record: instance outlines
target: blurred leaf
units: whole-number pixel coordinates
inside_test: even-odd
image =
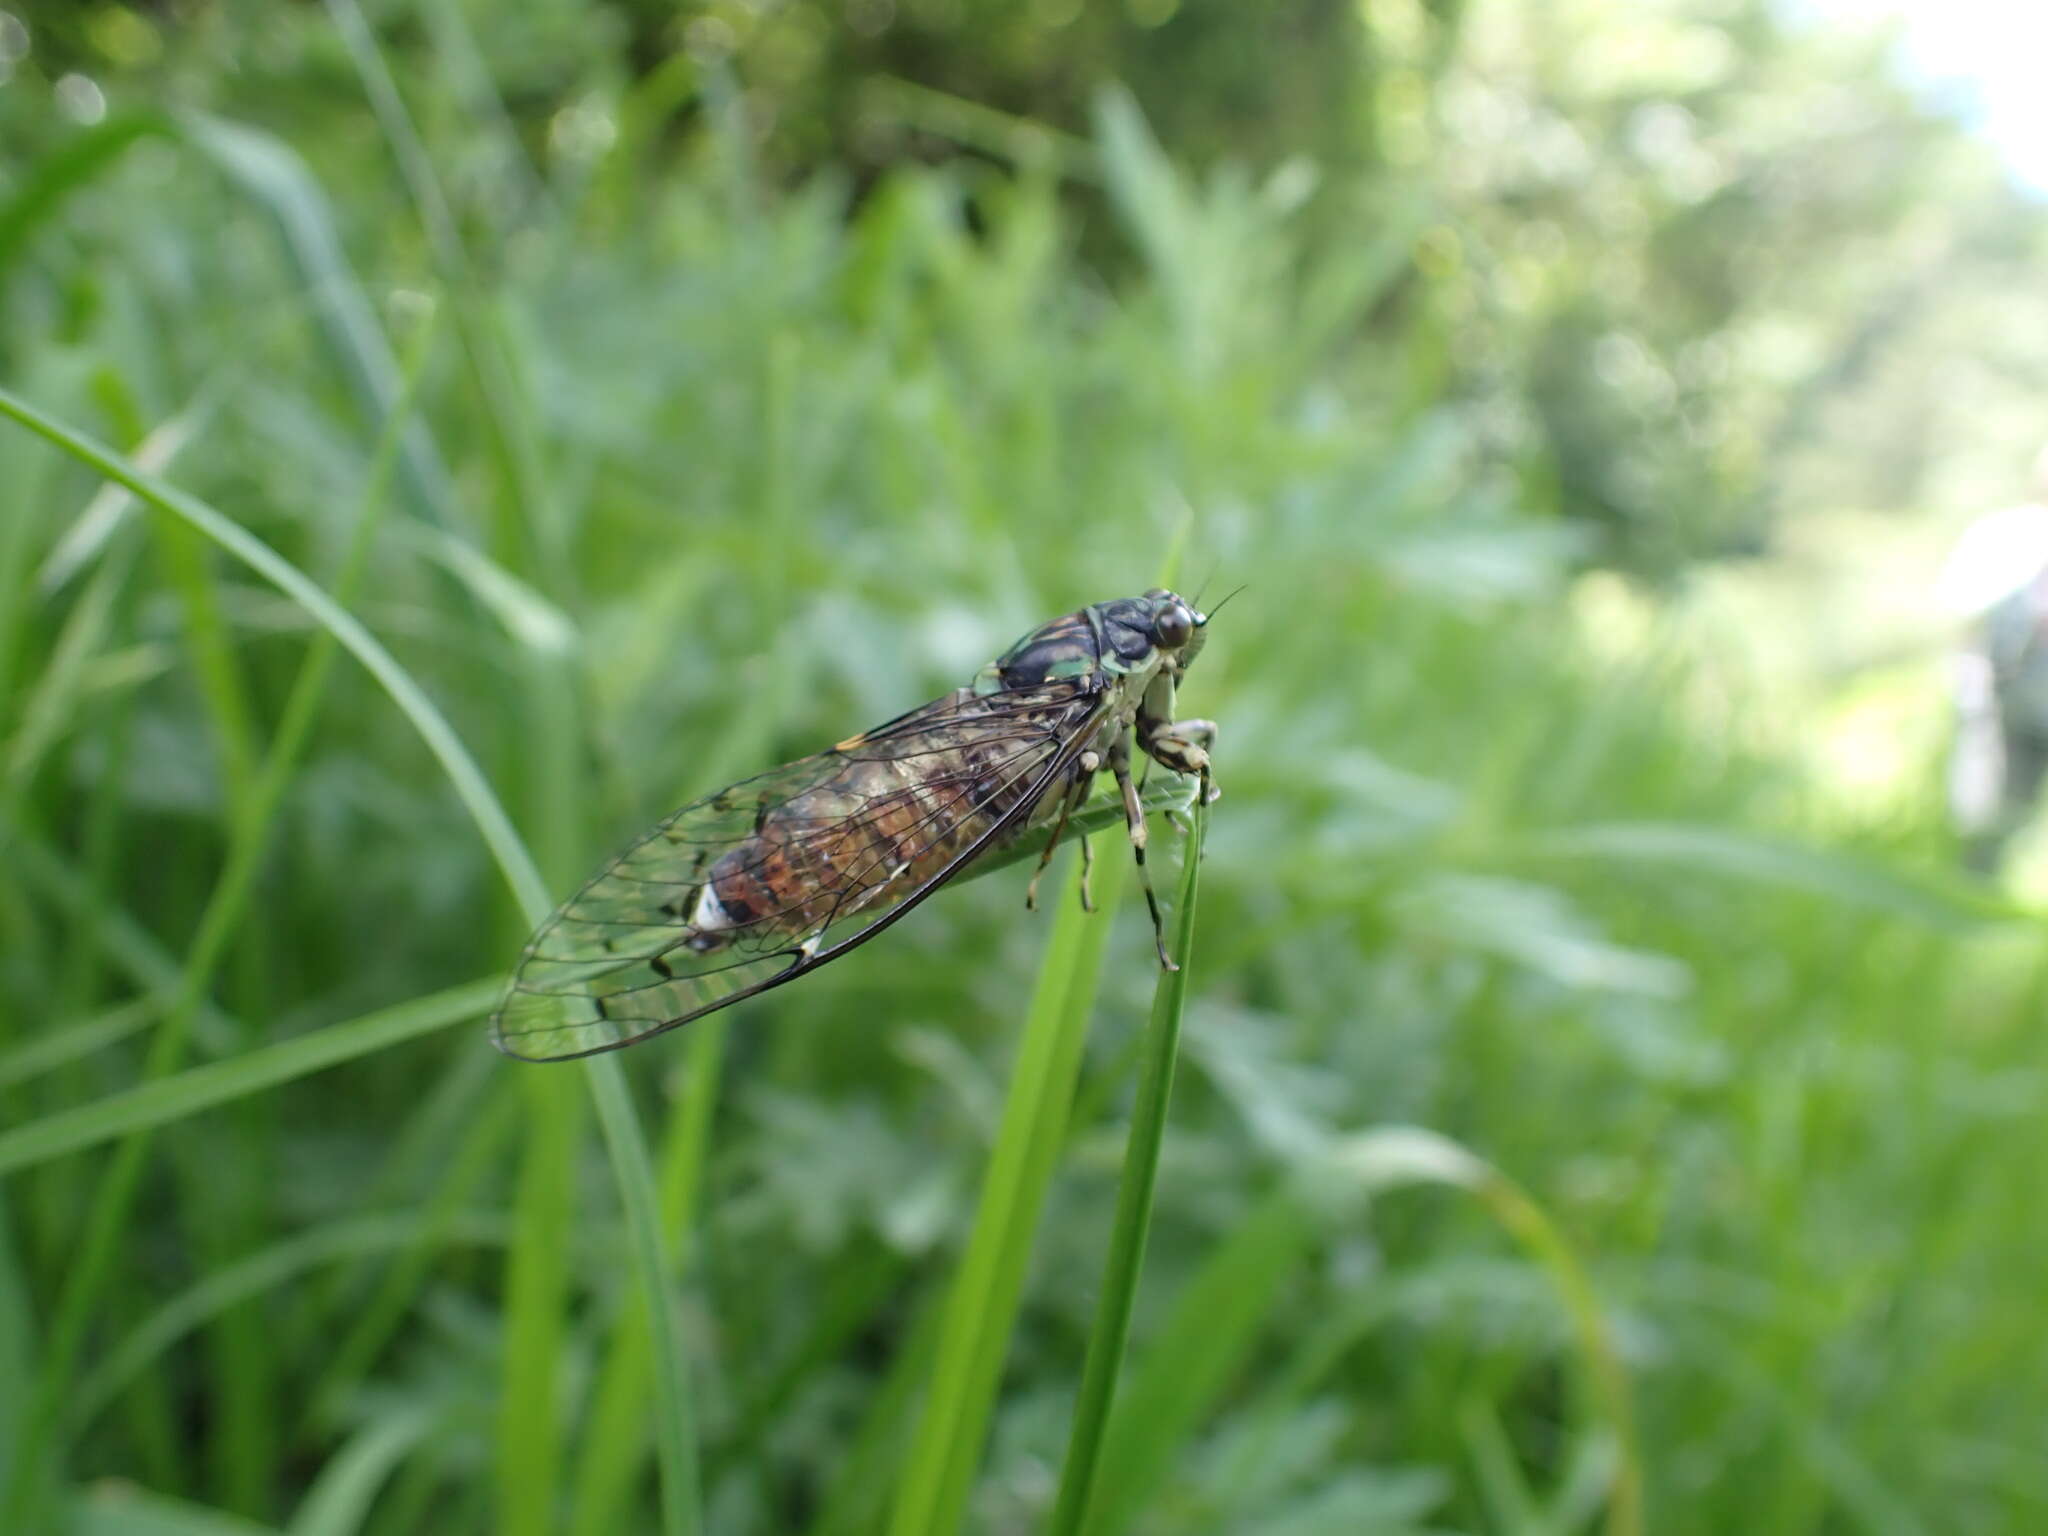
[[[362,1529],[373,1500],[400,1461],[434,1429],[435,1415],[430,1406],[421,1405],[392,1412],[361,1430],[330,1460],[314,1483],[287,1528],[291,1536],[348,1536]]]
[[[1632,992],[1659,998],[1682,996],[1692,984],[1687,966],[1670,957],[1629,950],[1607,942],[1564,892],[1530,883],[1486,876],[1441,873],[1428,876],[1396,897],[1392,916],[1410,933],[1490,953],[1523,965],[1568,987]]]
[[[276,1527],[257,1524],[241,1517],[162,1496],[128,1485],[106,1482],[72,1498],[67,1529],[74,1536],[263,1536],[276,1533]]]
[[[1514,850],[1543,861],[1607,860],[1668,868],[1672,871],[1775,885],[1900,916],[1938,928],[1963,929],[2023,915],[2018,908],[1978,884],[1938,872],[1897,870],[1840,851],[1802,845],[1732,828],[1666,823],[1610,823],[1571,828],[1523,838]]]

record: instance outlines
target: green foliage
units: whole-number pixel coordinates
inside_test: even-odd
[[[1753,451],[1828,367],[1690,376],[1612,418],[1653,363],[1832,302],[1847,317],[1953,141],[1905,113],[1898,186],[1778,183],[1804,117],[1762,120],[1736,69],[1654,91],[1751,156],[1701,199],[1596,139],[1577,182],[1528,162],[1556,124],[1668,144],[1579,46],[1611,9],[1560,7],[1537,49],[1490,7],[1368,8],[1363,138],[1312,168],[1274,155],[1191,174],[1153,136],[1181,119],[1114,92],[1025,124],[930,97],[979,154],[850,181],[758,138],[754,43],[671,67],[632,7],[368,6],[335,2],[192,22],[106,5],[53,41],[103,69],[113,115],[68,125],[38,64],[0,88],[0,479],[0,1450],[13,1501],[86,1531],[801,1530],[1023,1530],[1050,1520],[1090,1343],[1128,1299],[1129,1359],[1099,1432],[1085,1532],[2034,1530],[2048,1513],[2036,1428],[2047,1264],[2033,1241],[2048,955],[2021,913],[1927,868],[1950,852],[1927,810],[1865,826],[1746,731],[1654,620],[1629,648],[1604,644],[1576,569],[1603,549],[1661,567],[1722,544],[1755,477],[1810,460],[1826,422]],[[1018,867],[964,885],[816,977],[580,1075],[500,1062],[475,1025],[536,905],[677,801],[934,695],[1046,615],[1147,584],[1184,526],[1183,570],[1248,589],[1220,613],[1182,706],[1222,722],[1195,954],[1149,1226],[1118,1195],[1153,960],[1135,904],[1025,917]],[[1813,247],[1822,210],[1866,246],[1861,281],[1755,273]],[[1813,80],[1814,61],[1741,7],[1706,39]],[[1683,6],[1640,22],[1657,69],[1714,52]],[[2037,236],[1989,192],[1983,248],[2016,262]],[[1097,890],[1123,877],[1118,833],[1102,829]],[[1635,465],[1611,507],[1583,478]],[[1181,843],[1155,821],[1163,890]]]

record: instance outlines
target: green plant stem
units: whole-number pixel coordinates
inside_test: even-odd
[[[1179,968],[1160,975],[1146,1034],[1145,1052],[1128,1134],[1115,1216],[1060,1488],[1049,1529],[1056,1536],[1077,1536],[1085,1520],[1123,1357],[1145,1249],[1192,961],[1197,892],[1207,810],[1198,795],[1186,844],[1173,950]]]

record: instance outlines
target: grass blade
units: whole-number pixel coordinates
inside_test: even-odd
[[[504,1242],[507,1224],[502,1214],[466,1210],[442,1221],[432,1211],[377,1215],[324,1225],[296,1235],[209,1273],[205,1278],[162,1305],[109,1352],[76,1389],[68,1409],[74,1429],[86,1423],[136,1375],[191,1332],[250,1299],[291,1282],[320,1266],[409,1246],[431,1229],[443,1243],[472,1245]]]
[[[1864,907],[1940,930],[1965,931],[1984,924],[2029,919],[2028,911],[1997,891],[1946,870],[1893,868],[1848,851],[1811,846],[1728,827],[1670,822],[1611,822],[1581,825],[1526,837],[1512,847],[1512,854],[1547,862],[1603,861],[1634,869],[1676,866],[1689,876],[1699,874],[1799,891],[1854,907]]]
[[[663,1530],[671,1536],[688,1536],[699,1528],[697,1512],[701,1501],[695,1453],[696,1435],[681,1365],[681,1345],[668,1286],[646,1287],[643,1298],[648,1318],[661,1429],[656,1441],[664,1456]],[[668,1266],[659,1215],[659,1204],[647,1152],[617,1058],[606,1055],[586,1064],[605,1137],[620,1175],[635,1258],[643,1274],[666,1277]]]
[[[282,141],[258,129],[197,113],[177,119],[183,138],[213,162],[224,176],[266,209],[276,221],[290,258],[301,272],[319,324],[366,420],[378,423],[390,416],[404,389],[400,367],[369,298],[349,264],[330,204],[302,159]],[[460,528],[463,519],[451,475],[426,427],[415,419],[405,424],[399,477],[412,510],[426,522]]]
[[[7,848],[10,866],[78,925],[96,921],[105,927],[104,950],[133,986],[151,995],[161,1007],[178,985],[180,966],[155,937],[128,912],[96,895],[91,879],[42,842],[17,830]],[[207,1052],[220,1055],[245,1036],[240,1022],[203,997],[196,1006],[193,1028],[196,1041]],[[48,1051],[59,1056],[65,1054],[60,1036],[52,1034]],[[23,1055],[42,1045],[40,1041],[23,1045]],[[18,1064],[22,1058],[10,1055],[8,1062]]]
[[[80,132],[39,160],[0,207],[0,288],[4,286],[28,244],[74,191],[80,190],[121,159],[131,145],[146,137],[171,135],[169,120],[151,111],[116,114]]]
[[[1640,1463],[1629,1384],[1590,1279],[1572,1247],[1538,1203],[1514,1181],[1463,1146],[1433,1132],[1413,1127],[1385,1127],[1350,1138],[1335,1151],[1336,1166],[1372,1193],[1414,1184],[1442,1185],[1471,1192],[1548,1277],[1569,1318],[1580,1358],[1582,1386],[1589,1414],[1611,1435],[1615,1452],[1606,1523],[1610,1536],[1639,1536],[1644,1527]]]
[[[653,1342],[646,1297],[634,1299],[615,1325],[593,1399],[576,1479],[571,1536],[604,1536],[626,1520],[624,1508],[633,1478],[647,1455],[648,1439],[643,1404],[652,1361],[678,1344]],[[664,1249],[688,1260],[687,1237],[694,1223],[708,1149],[711,1121],[722,1078],[728,1016],[722,1012],[692,1026],[686,1047],[681,1100],[672,1113],[660,1160],[660,1212]],[[675,1442],[686,1450],[695,1447],[693,1434]]]
[[[72,1500],[66,1512],[68,1518],[62,1529],[70,1536],[276,1536],[276,1528],[178,1500],[162,1497],[126,1484],[108,1482]]]
[[[1173,1460],[1240,1369],[1276,1301],[1282,1283],[1307,1256],[1316,1231],[1300,1198],[1284,1188],[1250,1211],[1181,1290],[1125,1386],[1104,1437],[1096,1493],[1087,1512],[1087,1536],[1118,1536],[1132,1526],[1171,1472]]]
[[[1160,975],[1146,1034],[1144,1062],[1132,1112],[1113,1228],[1060,1488],[1049,1530],[1057,1536],[1074,1536],[1081,1530],[1099,1465],[1102,1442],[1122,1362],[1146,1241],[1192,961],[1197,892],[1207,810],[1197,794],[1186,846],[1172,952],[1180,968]]]
[[[161,1080],[182,1062],[198,1004],[245,917],[274,819],[320,710],[333,660],[334,634],[320,630],[306,652],[260,772],[254,766],[243,687],[228,647],[213,583],[194,523],[171,518],[160,530],[185,597],[195,665],[213,710],[232,813],[228,856],[203,910],[174,993],[144,1061],[144,1079]],[[50,1333],[35,1425],[24,1444],[30,1457],[41,1455],[36,1437],[48,1430],[123,1239],[123,1230],[142,1178],[146,1141],[138,1132],[119,1149],[95,1189]],[[381,490],[432,339],[426,331],[407,375],[407,386],[373,457],[349,550],[331,606],[340,614],[363,575],[383,502]],[[230,1462],[272,1416],[246,1402],[216,1438]],[[233,1368],[221,1373],[238,1390],[259,1378],[255,1371]],[[17,1482],[9,1491],[10,1508],[19,1511],[29,1485]],[[244,1489],[243,1502],[257,1502],[261,1490]],[[243,1333],[240,1348],[254,1343]]]
[[[413,678],[360,622],[275,550],[206,503],[143,472],[108,447],[62,423],[1,387],[0,412],[133,493],[152,506],[191,524],[296,601],[364,665],[418,732],[464,805],[524,910],[538,917],[550,908],[546,886],[478,767],[445,718]]]
[[[159,1079],[0,1132],[0,1178],[31,1165],[173,1121],[456,1024],[481,1019],[495,1003],[504,981],[493,976],[316,1030],[284,1042]]]
[[[374,1497],[404,1456],[431,1433],[435,1417],[426,1405],[412,1405],[376,1419],[328,1462],[288,1528],[290,1536],[349,1536],[362,1529]]]
[[[573,1075],[535,1072],[520,1080],[524,1125],[514,1208],[515,1229],[506,1264],[502,1389],[497,1406],[497,1528],[512,1536],[543,1536],[557,1521],[554,1499],[563,1438],[556,1378],[566,1337],[571,1245],[564,1239],[576,1223],[575,1176],[578,1144],[583,1127],[583,1099]]]
[[[959,1527],[983,1443],[1027,1268],[1032,1238],[1064,1139],[1102,958],[1127,863],[1119,858],[1098,861],[1096,886],[1101,912],[1092,917],[1080,907],[1078,886],[1068,883],[1041,968],[967,1250],[947,1302],[932,1379],[889,1527],[893,1536],[947,1536]]]

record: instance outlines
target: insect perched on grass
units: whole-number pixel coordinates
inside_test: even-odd
[[[971,684],[829,749],[742,781],[682,808],[635,842],[548,918],[531,939],[491,1025],[494,1044],[522,1060],[563,1060],[622,1047],[798,977],[872,937],[984,856],[1044,829],[1046,846],[1027,892],[1027,905],[1070,817],[1105,768],[1116,777],[1162,964],[1172,969],[1144,859],[1148,831],[1131,770],[1131,741],[1170,771],[1197,774],[1207,800],[1213,722],[1173,719],[1175,686],[1200,651],[1208,618],[1172,592],[1156,589],[1139,596],[1094,604],[1034,629],[979,672]],[[1087,841],[1083,838],[1083,901],[1087,901]]]

